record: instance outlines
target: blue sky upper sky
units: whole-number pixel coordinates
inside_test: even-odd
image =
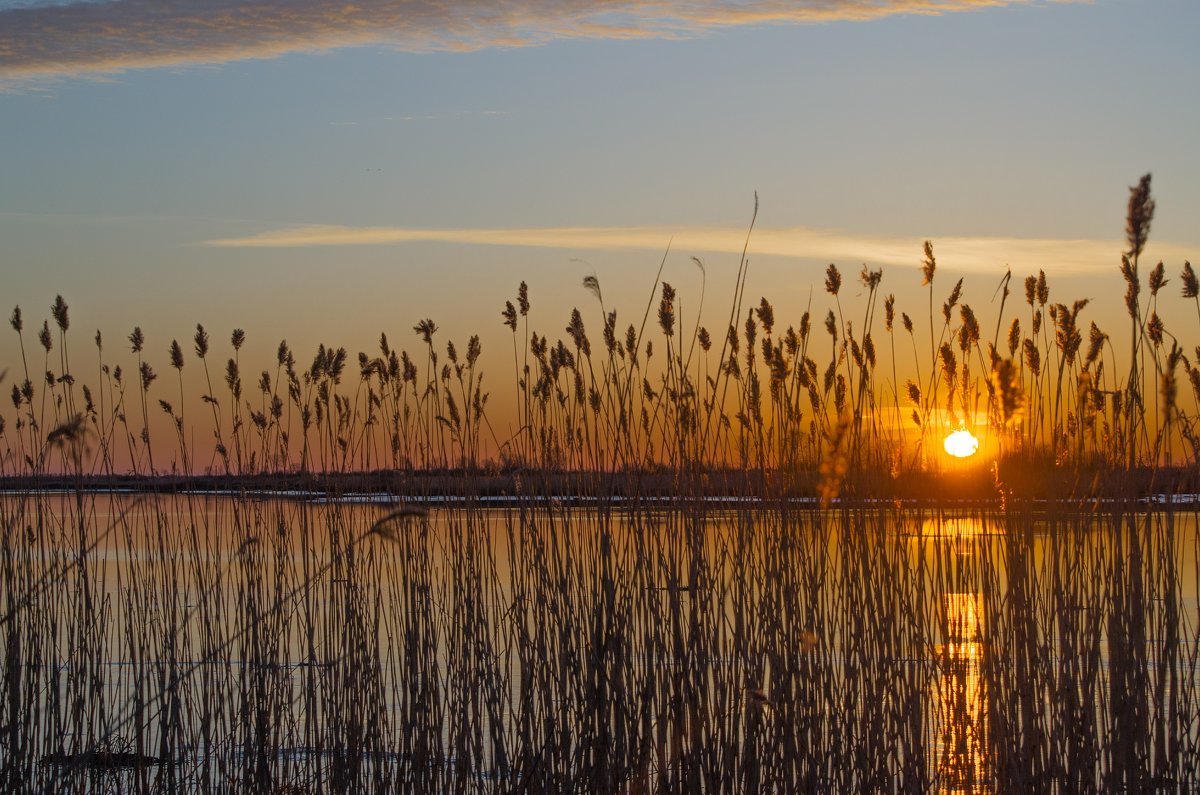
[[[202,322],[214,330],[243,326],[266,358],[284,336],[302,349],[321,341],[369,350],[382,329],[401,339],[416,320],[430,315],[452,336],[499,331],[499,311],[523,278],[529,281],[544,330],[561,328],[573,304],[588,304],[579,279],[594,271],[615,303],[639,314],[663,251],[671,244],[666,277],[678,283],[684,304],[699,289],[692,254],[708,265],[709,301],[731,283],[757,191],[760,203],[749,291],[774,299],[781,314],[801,311],[830,260],[852,275],[864,264],[885,267],[884,291],[918,303],[920,241],[933,238],[943,270],[968,274],[968,298],[985,305],[1008,264],[1018,278],[1040,266],[1067,295],[1120,305],[1119,259],[1127,188],[1149,171],[1158,205],[1148,256],[1164,259],[1172,273],[1200,250],[1200,160],[1193,140],[1200,125],[1200,4],[1187,0],[1006,3],[860,0],[749,3],[442,0],[333,4],[308,0],[115,0],[86,2],[0,1],[0,252],[5,298],[34,317],[62,292],[78,324],[120,339],[139,323],[156,351]],[[11,362],[12,340],[0,338],[0,355]]]

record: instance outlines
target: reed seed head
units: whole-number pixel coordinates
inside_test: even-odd
[[[530,309],[530,304],[528,296],[528,288],[526,282],[522,281],[519,286],[518,293],[518,305],[521,317],[527,316]]]
[[[49,432],[46,438],[47,445],[60,448],[83,439],[87,431],[85,420],[83,414],[76,414]]]
[[[565,330],[572,340],[577,349],[582,349],[586,341],[586,336],[581,314],[579,309],[573,309],[569,323]]]
[[[1096,361],[1101,353],[1103,344],[1107,341],[1108,338],[1093,321],[1090,326],[1089,337],[1089,346],[1086,353],[1086,363],[1089,365]]]
[[[764,333],[768,336],[772,334],[775,318],[774,311],[772,306],[765,297],[762,297],[758,311],[759,320],[763,327]]]
[[[203,359],[205,358],[209,349],[209,337],[202,324],[197,324],[196,328],[196,332],[194,336],[194,350],[198,358]]]
[[[1168,415],[1175,409],[1177,396],[1177,380],[1176,371],[1183,358],[1183,351],[1177,344],[1173,342],[1171,351],[1167,359],[1167,363],[1161,378],[1161,393],[1166,411]]]
[[[841,274],[835,264],[831,263],[826,269],[825,288],[828,293],[836,297],[838,295],[842,282]]]
[[[227,386],[234,395],[235,399],[240,398],[241,389],[240,370],[238,363],[235,359],[231,358],[227,360],[225,379]]]
[[[674,333],[675,316],[674,315],[674,302],[676,295],[674,288],[669,283],[663,282],[662,287],[662,293],[658,313],[658,317],[660,326],[667,337],[672,337]]]
[[[1147,336],[1155,346],[1159,346],[1163,344],[1164,334],[1164,325],[1157,312],[1153,312],[1147,322]]]
[[[1122,255],[1121,273],[1127,284],[1127,289],[1125,295],[1125,302],[1129,316],[1136,319],[1139,311],[1140,281],[1136,266],[1128,255]]]
[[[1139,181],[1138,185],[1131,187],[1127,211],[1126,231],[1128,247],[1127,256],[1135,262],[1140,255],[1148,238],[1151,223],[1155,209],[1155,203],[1150,195],[1151,175],[1146,173]]]
[[[962,327],[960,336],[963,338],[961,344],[964,351],[971,345],[978,343],[980,336],[980,331],[977,319],[973,311],[969,305],[963,304],[960,308],[960,317],[962,321]]]
[[[1007,337],[1007,342],[1009,355],[1014,356],[1020,344],[1020,324],[1019,319],[1014,317],[1010,324]]]
[[[602,305],[603,303],[602,294],[598,278],[593,274],[584,277],[582,283],[584,288],[593,294]]]
[[[800,349],[801,341],[794,328],[789,326],[784,336],[784,344],[789,356],[796,356]]]
[[[1165,278],[1165,269],[1163,261],[1159,261],[1149,274],[1148,281],[1148,285],[1152,297],[1157,295],[1158,292],[1169,280]]]
[[[1034,376],[1039,376],[1041,372],[1040,352],[1033,340],[1026,338],[1023,343],[1023,351],[1025,366],[1032,372]]]
[[[51,313],[61,331],[66,332],[69,326],[68,307],[61,295],[57,295],[55,300],[51,307]]]
[[[871,270],[864,264],[860,273],[860,281],[867,289],[872,291],[876,289],[880,283],[882,278],[882,270]]]
[[[928,285],[932,284],[936,268],[936,262],[931,241],[927,240],[924,243],[924,257],[922,261],[922,286]]]
[[[437,330],[437,326],[432,320],[427,318],[418,322],[413,328],[414,332],[428,345],[432,345],[432,338]]]
[[[1197,298],[1200,294],[1200,282],[1189,261],[1185,261],[1181,275],[1181,281],[1183,285],[1181,292],[1183,298]]]
[[[473,335],[469,338],[466,359],[468,366],[473,368],[476,364],[481,354],[481,343],[478,335]],[[586,346],[586,336],[584,341]]]
[[[947,301],[943,306],[943,314],[945,322],[949,324],[952,312],[961,296],[963,280],[964,279],[960,278],[953,289]]]
[[[939,350],[939,358],[944,378],[948,388],[952,388],[955,382],[957,371],[957,358],[950,343],[944,341]]]
[[[912,380],[910,379],[906,381],[905,386],[906,394],[911,403],[919,407],[921,404],[921,396],[922,398],[920,387]]]
[[[617,347],[617,341],[615,331],[617,316],[616,310],[612,310],[605,316],[603,332],[603,338],[606,350],[611,357]]]

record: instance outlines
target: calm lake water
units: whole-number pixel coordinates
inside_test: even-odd
[[[1200,715],[1196,512],[1046,511],[1024,506],[949,512],[878,506],[848,510],[693,503],[578,509],[548,499],[507,506],[403,511],[355,502],[193,495],[32,494],[0,497],[4,526],[1,653],[6,679],[0,714],[8,789],[112,791],[613,791],[807,791],[983,792],[1020,790],[1195,789]]]

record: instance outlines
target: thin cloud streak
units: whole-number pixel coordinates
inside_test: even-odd
[[[766,0],[762,2],[730,4],[716,0],[373,0],[332,4],[321,0],[113,0],[5,9],[0,12],[0,77],[9,81],[118,73],[145,68],[220,63],[353,46],[380,45],[407,51],[472,50],[496,46],[519,47],[565,38],[617,39],[680,38],[733,26],[874,19],[899,14],[938,14],[1034,2],[1070,2],[1074,0]]]
[[[419,229],[395,227],[358,227],[309,225],[242,237],[204,241],[205,246],[221,248],[295,248],[333,246],[388,245],[423,242],[584,250],[637,250],[660,251],[670,245],[675,251],[740,254],[745,240],[745,229],[702,227],[578,227],[491,229]],[[1008,266],[1019,272],[1051,268],[1057,273],[1085,273],[1114,268],[1125,244],[1118,240],[1072,240],[984,237],[942,237],[933,239],[938,259],[948,269],[994,273]],[[797,227],[793,228],[755,229],[750,240],[750,256],[782,256],[851,264],[888,265],[914,265],[920,261],[923,238],[857,235],[840,231]],[[1194,249],[1170,243],[1153,243],[1146,254],[1177,264],[1194,256]]]

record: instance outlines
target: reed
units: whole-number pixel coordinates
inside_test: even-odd
[[[406,511],[379,521],[370,506],[181,495],[155,498],[93,497],[80,508],[71,495],[32,494],[4,499],[4,558],[5,776],[12,790],[85,787],[102,791],[283,791],[419,789],[425,791],[715,791],[782,789],[930,791],[1195,787],[1198,636],[1184,609],[1196,599],[1196,512],[1034,513],[1028,504],[955,513],[888,506],[818,511],[786,504],[725,510],[698,503],[580,511],[534,496],[504,510]]]
[[[603,351],[594,353],[583,311],[572,309],[563,340],[532,327],[527,286],[500,313],[513,338],[516,417],[495,423],[487,410],[479,335],[469,338],[462,357],[453,339],[435,345],[438,326],[429,318],[413,326],[424,355],[393,349],[382,333],[379,355],[358,354],[358,379],[349,380],[347,350],[322,345],[301,373],[286,342],[280,344],[274,375],[263,370],[257,403],[243,391],[239,354],[246,332],[235,329],[225,373],[228,407],[215,393],[207,362],[211,344],[204,326],[197,326],[193,347],[205,373],[200,401],[211,416],[210,440],[196,446],[181,345],[173,340],[167,358],[177,373],[175,394],[162,394],[139,327],[129,336],[133,362],[111,361],[97,334],[100,382],[78,383],[70,368],[67,307],[60,297],[51,310],[60,331],[56,346],[47,320],[39,334],[48,370],[40,388],[27,378],[12,387],[13,433],[0,436],[9,474],[42,474],[47,430],[84,415],[94,435],[84,474],[119,473],[117,435],[124,436],[125,467],[133,473],[158,474],[148,408],[156,400],[171,423],[177,447],[167,471],[189,474],[341,473],[385,469],[410,471],[491,467],[586,472],[742,470],[796,485],[821,468],[841,417],[849,416],[850,481],[939,470],[939,439],[962,424],[992,441],[1004,458],[1029,464],[1046,460],[1061,471],[1195,464],[1200,451],[1196,426],[1200,373],[1185,330],[1166,328],[1158,307],[1169,280],[1161,263],[1150,271],[1148,296],[1144,297],[1138,261],[1154,210],[1145,179],[1131,197],[1129,246],[1121,267],[1131,328],[1124,364],[1105,330],[1087,316],[1088,301],[1052,302],[1046,274],[1029,275],[1023,284],[1028,318],[1008,309],[1008,273],[993,298],[995,336],[985,343],[978,306],[966,302],[961,278],[950,289],[938,318],[932,310],[937,263],[931,243],[925,247],[921,281],[930,287],[929,353],[923,362],[911,315],[898,311],[914,357],[897,354],[895,297],[883,299],[888,346],[876,345],[876,314],[885,272],[862,269],[859,307],[843,306],[841,271],[831,264],[825,276],[827,348],[811,332],[816,306],[788,325],[766,297],[743,315],[746,264],[742,261],[721,346],[700,322],[683,323],[683,294],[656,278],[641,321],[620,329],[617,311],[605,307],[595,275],[583,281],[600,305]],[[137,373],[141,427],[129,421],[123,367]],[[1184,300],[1198,301],[1194,273],[1186,262],[1180,278]],[[11,316],[27,376],[22,312]],[[50,371],[50,354],[57,346],[59,374]]]
[[[883,272],[863,268],[859,302],[843,301],[843,275],[834,264],[825,271],[826,302],[789,321],[766,299],[746,301],[743,254],[723,331],[701,324],[705,268],[694,318],[684,312],[685,291],[656,277],[641,319],[625,325],[592,275],[582,285],[599,304],[601,336],[593,347],[585,311],[567,312],[563,339],[540,333],[524,282],[500,315],[513,340],[515,415],[508,429],[488,416],[479,336],[458,347],[426,319],[412,329],[422,350],[412,356],[381,335],[377,356],[322,345],[305,369],[285,342],[254,388],[242,388],[242,330],[230,334],[224,394],[216,396],[206,362],[217,346],[199,325],[194,338],[214,444],[195,445],[182,345],[166,348],[177,383],[161,393],[140,328],[130,335],[132,362],[113,361],[99,334],[96,390],[70,377],[67,303],[57,300],[39,336],[48,375],[38,387],[28,377],[21,310],[12,313],[25,377],[13,386],[13,426],[0,425],[9,490],[0,496],[1,780],[6,791],[221,792],[1135,791],[1200,789],[1200,631],[1192,618],[1200,572],[1196,503],[1147,504],[1115,477],[1156,490],[1175,464],[1196,465],[1197,368],[1186,333],[1161,324],[1166,268],[1151,268],[1144,299],[1138,262],[1153,213],[1148,177],[1133,190],[1124,268],[1133,346],[1123,361],[1081,301],[1052,301],[1044,273],[1025,279],[1025,307],[1009,307],[1009,275],[993,296],[994,321],[955,284],[935,315],[933,244],[925,245],[922,276],[929,289],[929,335],[882,292]],[[896,488],[907,477],[930,477],[949,489],[962,475],[938,469],[935,446],[949,418],[988,431],[998,448],[985,500],[949,508],[945,500],[908,500]],[[193,471],[202,459],[240,489],[226,497],[183,490],[136,496],[90,489],[86,476],[118,472],[118,452],[135,475]],[[459,496],[453,509],[417,500],[387,511],[339,489],[365,468]],[[1019,468],[1086,486],[1051,503],[1036,502],[1018,480]],[[149,407],[157,399],[175,430],[174,444],[151,443]],[[505,473],[508,499],[496,509],[478,498],[484,475]],[[283,497],[271,489],[302,473],[312,489]],[[1183,300],[1197,300],[1196,277],[1187,263],[1180,277]],[[72,487],[58,493],[39,486],[65,472]]]

